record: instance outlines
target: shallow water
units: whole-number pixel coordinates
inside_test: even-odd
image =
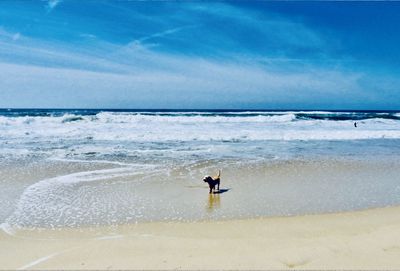
[[[0,184],[1,196],[0,224],[15,227],[75,227],[85,225],[107,225],[148,221],[186,221],[212,219],[245,218],[263,216],[280,216],[332,212],[400,204],[400,122],[398,113],[334,112],[147,112],[37,111],[6,111],[0,119]],[[212,175],[222,169],[221,193],[209,195],[207,185],[201,181],[204,175]],[[357,129],[352,125],[355,120],[359,123]]]

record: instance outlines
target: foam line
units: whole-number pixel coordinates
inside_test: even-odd
[[[106,235],[108,236],[103,236],[95,238],[97,240],[105,240],[114,239],[118,239],[123,238],[123,235]]]
[[[6,219],[6,223],[2,223],[2,229],[9,234],[13,234],[8,225],[18,225],[19,220],[29,214],[31,216],[38,218],[40,214],[45,215],[42,204],[48,203],[47,208],[54,208],[54,206],[48,206],[60,202],[58,201],[63,199],[63,195],[59,193],[60,189],[63,190],[69,187],[69,186],[83,182],[90,182],[120,177],[136,175],[141,173],[133,172],[133,167],[124,167],[120,168],[104,169],[80,172],[56,177],[42,180],[26,188],[21,195],[16,205],[14,212]],[[59,215],[63,212],[62,208],[58,205],[58,210],[51,210]]]
[[[59,255],[73,250],[80,247],[81,246],[78,246],[66,249],[65,249],[61,251],[55,252],[37,259],[25,265],[18,268],[16,269],[19,270],[24,270],[28,269],[32,267],[48,260],[54,257]]]
[[[0,229],[4,231],[7,234],[11,236],[14,236],[15,234],[15,230],[7,223],[5,222],[0,224]]]
[[[34,266],[38,264],[48,260],[60,254],[65,252],[66,251],[62,251],[60,252],[56,252],[45,256],[35,260],[19,268],[16,269],[18,270],[25,270]]]
[[[135,166],[135,164],[119,162],[117,161],[99,160],[88,160],[74,159],[60,158],[54,157],[50,157],[52,158],[48,158],[48,160],[65,162],[82,163],[95,163],[106,164],[110,164],[122,166]],[[150,166],[148,165],[142,165],[145,166]]]

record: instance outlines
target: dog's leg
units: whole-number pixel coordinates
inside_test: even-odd
[[[218,192],[220,189],[220,181],[218,181],[217,186]]]

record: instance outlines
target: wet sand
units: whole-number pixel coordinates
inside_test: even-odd
[[[162,222],[142,223],[112,227],[47,230],[19,230],[10,235],[2,230],[0,234],[0,261],[2,269],[165,269],[400,269],[400,206],[362,211],[305,216],[195,222]]]
[[[4,174],[0,176],[0,191],[4,192],[0,198],[0,224],[5,222],[11,225],[25,227],[54,228],[92,226],[101,226],[165,221],[188,222],[205,220],[248,219],[262,217],[290,216],[340,212],[400,205],[400,188],[398,180],[400,173],[400,160],[392,158],[388,160],[378,159],[340,159],[327,158],[318,160],[280,160],[255,162],[232,159],[198,162],[181,165],[158,165],[158,169],[147,165],[126,164],[115,161],[104,163],[97,161],[44,161],[25,166],[16,163],[13,170],[3,170]],[[202,181],[204,175],[217,173],[218,169],[216,165],[222,168],[221,190],[225,193],[209,197],[207,184]]]

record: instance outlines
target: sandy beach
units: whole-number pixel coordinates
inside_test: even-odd
[[[145,223],[115,227],[45,230],[19,230],[10,235],[3,231],[0,235],[0,260],[2,269],[180,269],[396,269],[400,268],[400,207],[389,207],[363,211],[318,215],[237,220],[195,222],[191,223],[175,222]]]

